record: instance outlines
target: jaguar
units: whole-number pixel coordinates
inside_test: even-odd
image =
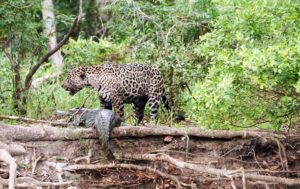
[[[168,101],[164,92],[162,73],[157,69],[151,66],[142,64],[119,64],[105,63],[100,65],[90,66],[82,66],[69,70],[66,77],[64,80],[62,87],[72,96],[85,87],[90,87],[97,91],[99,96],[102,108],[111,110],[114,108],[117,117],[124,122],[124,104],[127,103],[133,104],[134,116],[134,125],[139,125],[144,116],[144,111],[146,103],[149,102],[150,112],[150,117],[152,122],[156,122],[158,110],[161,101],[163,102],[167,110],[171,109]]]

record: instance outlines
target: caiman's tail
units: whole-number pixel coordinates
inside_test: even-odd
[[[96,115],[95,122],[96,129],[99,137],[99,139],[101,142],[102,150],[105,154],[108,160],[115,160],[115,158],[110,148],[109,143],[109,139],[111,131],[115,126],[119,124],[115,117],[115,113],[110,110],[106,109],[100,109],[98,114]]]
[[[74,120],[75,118],[75,123],[79,125],[79,124],[83,123],[88,127],[90,127],[95,126],[96,128],[97,135],[99,138],[101,145],[102,150],[107,158],[107,159],[111,160],[115,160],[115,158],[111,150],[109,142],[110,134],[112,129],[116,126],[120,125],[121,121],[120,119],[116,118],[114,112],[108,109],[91,109],[81,108],[83,109],[79,109],[69,110],[69,115],[73,116],[75,115]],[[79,114],[76,116],[77,112]]]

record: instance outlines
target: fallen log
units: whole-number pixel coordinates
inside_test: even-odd
[[[217,179],[227,180],[220,187],[230,184],[236,188],[256,183],[263,183],[267,186],[275,184],[281,186],[290,185],[299,186],[300,182],[295,175],[299,174],[297,166],[298,156],[296,142],[288,143],[289,138],[281,134],[255,130],[237,131],[207,131],[194,127],[185,128],[155,127],[139,127],[127,126],[113,128],[112,137],[119,138],[112,141],[113,149],[119,163],[110,164],[103,158],[103,154],[97,150],[100,146],[94,128],[62,128],[47,126],[31,126],[9,125],[0,123],[0,139],[4,141],[1,148],[8,150],[16,150],[10,145],[17,144],[25,147],[27,153],[19,157],[15,157],[17,164],[28,164],[26,160],[30,159],[30,166],[25,169],[18,168],[15,183],[16,187],[66,186],[91,186],[94,180],[100,183],[109,183],[110,175],[114,178],[115,174],[120,175],[119,183],[128,183],[126,179],[122,180],[123,176],[127,174],[145,176],[148,171],[159,177],[152,182],[170,184],[174,186],[187,186],[191,185],[200,186],[210,179],[215,178],[219,183],[223,183]],[[86,171],[83,172],[79,170],[91,170],[90,176],[94,174],[93,170],[103,171],[109,174],[100,182],[96,177],[87,185],[86,180]],[[21,182],[17,175],[28,177],[36,176],[37,183],[28,180]],[[160,136],[178,136],[167,143]],[[0,180],[0,185],[9,186],[7,176]],[[54,175],[49,182],[42,182],[45,175],[49,174]],[[81,180],[73,182],[69,178],[78,174]],[[188,136],[192,137],[186,140],[180,140],[180,136]],[[8,164],[2,172],[8,174],[9,170]],[[86,160],[87,165],[78,164],[82,160]],[[187,178],[178,175],[182,172]],[[13,179],[15,174],[9,174]],[[270,157],[266,161],[267,153]],[[243,156],[247,158],[235,158]],[[157,137],[146,137],[148,136],[159,136]],[[82,139],[93,139],[91,140],[80,140]],[[62,177],[63,173],[67,177]]]
[[[62,128],[47,126],[20,126],[16,125],[0,124],[0,137],[7,139],[5,140],[16,141],[24,141],[22,142],[31,141],[42,141],[65,140],[76,140],[84,138],[97,138],[94,129],[88,128],[87,129],[81,128]]]
[[[272,137],[279,138],[285,138],[285,135],[279,134],[263,131],[257,131],[249,130],[239,131],[217,130],[204,130],[197,127],[175,128],[163,126],[157,126],[159,127],[151,126],[144,126],[134,127],[126,126],[124,127],[114,128],[112,132],[112,137],[121,137],[125,136],[134,137],[159,136],[190,136],[202,138],[221,139],[245,138],[254,138],[259,137],[268,138]]]
[[[115,127],[112,131],[111,136],[112,138],[125,137],[135,137],[158,136],[189,136],[202,138],[221,139],[244,138],[255,138],[259,137],[266,138],[285,138],[285,135],[262,131],[254,131],[250,130],[238,131],[216,130],[212,131],[208,130],[204,130],[196,127],[180,128],[174,128],[162,126],[152,127],[141,126],[137,127],[131,126],[124,126],[122,127]],[[95,129],[91,128],[60,128],[48,126],[23,126],[3,124],[0,123],[0,136],[8,140],[15,141],[42,141],[65,140],[74,140],[91,138],[97,138]]]

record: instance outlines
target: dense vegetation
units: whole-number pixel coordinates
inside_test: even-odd
[[[64,71],[78,65],[98,64],[106,61],[120,63],[137,62],[157,66],[163,72],[167,91],[176,111],[184,112],[186,117],[204,127],[229,129],[243,127],[259,126],[277,129],[283,125],[291,127],[299,123],[300,61],[300,1],[268,0],[259,1],[251,0],[188,0],[143,0],[139,1],[127,0],[108,1],[100,5],[94,0],[84,1],[83,7],[84,17],[77,31],[62,49],[64,60]],[[24,108],[27,116],[38,118],[46,118],[56,109],[62,110],[81,106],[88,93],[92,93],[84,106],[89,107],[99,107],[96,95],[93,91],[84,90],[70,99],[67,93],[60,87],[64,74],[58,78],[48,80],[38,87],[21,94],[27,96],[27,101],[16,104],[13,91],[19,90],[15,83],[14,64],[20,68],[20,83],[24,83],[27,72],[47,50],[47,39],[43,34],[40,0],[26,1],[8,0],[0,4],[0,40],[1,44],[0,61],[0,114],[19,115],[23,113],[16,109]],[[78,11],[78,2],[54,0],[58,41],[62,39]],[[34,76],[34,80],[55,70],[50,62],[43,65]]]

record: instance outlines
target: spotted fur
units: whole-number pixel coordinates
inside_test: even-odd
[[[163,99],[167,108],[169,107],[163,92],[163,78],[159,70],[147,65],[135,64],[126,64],[122,65],[114,64],[101,64],[103,65],[92,66],[78,67],[69,71],[64,81],[63,86],[64,89],[70,92],[70,95],[74,95],[84,87],[91,87],[96,90],[97,90],[101,101],[101,106],[107,109],[112,109],[113,106],[116,113],[123,121],[124,111],[124,103],[132,103],[135,117],[135,125],[138,125],[142,120],[144,116],[144,111],[146,103],[149,102],[150,110],[150,116],[152,121],[156,120],[160,101]]]

